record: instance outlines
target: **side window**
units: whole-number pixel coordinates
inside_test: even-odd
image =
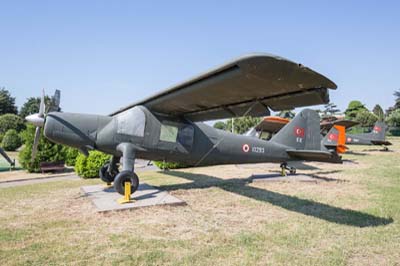
[[[178,134],[178,142],[183,146],[188,149],[190,149],[193,143],[194,131],[194,130],[193,126],[189,125],[185,125],[181,127]]]
[[[160,139],[161,141],[170,142],[175,142],[177,141],[178,131],[178,127],[170,125],[162,124],[161,123]]]

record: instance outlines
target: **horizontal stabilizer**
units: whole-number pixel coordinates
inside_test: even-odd
[[[294,159],[312,161],[328,162],[333,163],[342,163],[342,160],[340,156],[336,153],[331,152],[327,151],[307,150],[287,150],[288,155]]]
[[[392,143],[388,141],[384,140],[371,140],[371,143],[375,145],[383,145],[388,146],[392,145]]]

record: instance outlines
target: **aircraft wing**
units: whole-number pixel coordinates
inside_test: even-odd
[[[360,123],[357,123],[359,122],[349,120],[345,120],[341,119],[342,120],[328,121],[324,121],[320,123],[320,127],[322,131],[323,130],[329,131],[334,125],[343,126],[347,129],[352,127]]]
[[[280,57],[268,54],[252,54],[239,58],[182,83],[172,87],[140,102],[134,103],[111,114],[111,116],[115,115],[137,105],[145,105],[151,112],[183,117],[193,121],[200,121],[226,118],[245,115],[260,116],[269,115],[269,108],[275,111],[304,106],[329,103],[329,89],[337,89],[336,85],[326,77],[304,66]]]
[[[254,128],[258,131],[273,133],[276,133],[287,124],[290,120],[285,118],[270,116],[270,117],[266,117]]]

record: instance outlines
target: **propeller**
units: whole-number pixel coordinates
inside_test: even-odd
[[[37,154],[40,137],[40,131],[41,127],[43,127],[45,123],[45,117],[47,113],[46,111],[45,100],[45,92],[43,88],[39,108],[39,112],[35,114],[30,115],[25,118],[28,122],[36,126],[34,140],[32,149],[31,160],[33,162]],[[59,108],[60,100],[60,92],[61,91],[57,90],[52,98],[52,105],[49,106],[49,110],[47,111],[60,111],[60,106]]]

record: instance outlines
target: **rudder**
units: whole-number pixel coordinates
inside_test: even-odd
[[[284,145],[296,150],[320,150],[321,137],[320,132],[320,118],[316,111],[309,109],[305,109],[298,113],[292,121],[285,125],[277,134],[272,137],[271,141]]]

